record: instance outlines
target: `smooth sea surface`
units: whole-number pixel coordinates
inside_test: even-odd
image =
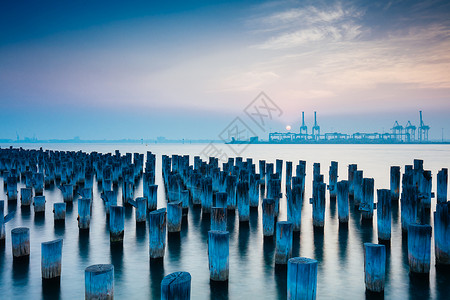
[[[89,234],[80,234],[77,225],[77,198],[67,210],[65,226],[55,226],[53,220],[53,203],[62,201],[62,193],[56,186],[45,190],[46,202],[45,217],[35,218],[33,207],[28,211],[20,208],[20,194],[17,203],[5,203],[5,213],[17,210],[15,218],[6,224],[6,245],[0,248],[0,299],[84,299],[84,269],[92,264],[111,263],[115,269],[115,299],[160,299],[160,283],[164,276],[176,271],[187,271],[192,275],[191,299],[286,299],[286,268],[274,267],[274,242],[263,239],[261,205],[256,211],[251,211],[249,224],[239,224],[237,212],[228,216],[228,229],[230,233],[230,272],[228,285],[210,283],[208,266],[207,241],[211,218],[202,215],[199,208],[190,208],[187,223],[183,223],[182,231],[179,236],[168,236],[164,261],[160,263],[149,262],[148,226],[136,226],[134,207],[126,207],[124,243],[123,248],[111,247],[104,203],[100,197],[101,186],[94,183],[93,208]],[[258,160],[263,159],[274,164],[276,159],[283,159],[283,181],[279,220],[286,220],[286,205],[284,185],[285,161],[292,161],[295,167],[299,160],[307,160],[306,192],[302,212],[301,234],[294,234],[293,247],[293,257],[298,256],[318,259],[318,276],[317,299],[361,299],[372,297],[365,294],[364,273],[364,242],[377,243],[376,210],[372,225],[360,224],[360,213],[351,206],[348,229],[339,226],[336,202],[330,202],[327,194],[324,232],[313,231],[312,220],[312,207],[307,200],[311,197],[312,181],[312,163],[321,163],[321,173],[327,183],[330,163],[333,159],[339,163],[339,180],[347,179],[347,166],[355,162],[364,173],[364,177],[375,178],[375,189],[389,188],[390,165],[402,166],[402,174],[405,165],[412,164],[415,158],[424,160],[424,170],[431,170],[433,177],[433,192],[436,192],[436,175],[438,170],[450,167],[450,145],[250,145],[241,155],[244,159],[251,156],[259,173]],[[432,236],[431,257],[431,270],[428,278],[418,278],[409,276],[406,239],[402,237],[399,205],[392,208],[392,232],[391,247],[387,249],[386,282],[384,295],[386,299],[450,299],[450,274],[435,269],[434,240]],[[41,147],[45,149],[108,153],[118,149],[122,154],[151,151],[157,155],[156,183],[158,187],[158,207],[166,207],[166,202],[161,173],[161,154],[190,155],[190,164],[193,164],[193,157],[202,153],[207,144],[13,144],[13,146],[34,149]],[[41,242],[63,238],[62,271],[60,288],[42,286],[40,267]],[[31,252],[29,264],[13,264],[11,245],[11,229],[22,226],[30,228]],[[7,200],[2,178],[0,180],[0,200]],[[135,191],[135,197],[143,196],[142,178]],[[118,189],[118,203],[121,204],[121,184]],[[435,209],[435,199],[432,199],[431,214]],[[218,148],[226,149],[227,145],[216,144]],[[18,190],[25,185],[20,182]],[[2,148],[9,146],[1,143]]]

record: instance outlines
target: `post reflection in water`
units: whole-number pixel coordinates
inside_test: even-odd
[[[213,300],[228,300],[229,298],[228,285],[228,281],[223,282],[210,280],[210,299]]]
[[[163,258],[160,258],[156,259],[150,259],[150,283],[151,289],[152,299],[160,299],[161,297],[161,281],[163,280],[164,276],[164,262]]]
[[[276,284],[277,296],[278,299],[286,299],[287,297],[287,265],[280,265],[276,264],[274,270],[274,275]]]

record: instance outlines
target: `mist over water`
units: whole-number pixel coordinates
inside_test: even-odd
[[[191,299],[286,299],[286,268],[274,266],[275,241],[263,239],[261,204],[257,210],[251,210],[249,224],[239,224],[238,213],[228,213],[227,227],[230,232],[230,273],[228,285],[210,283],[208,266],[207,243],[210,217],[202,215],[200,208],[190,207],[187,223],[183,223],[182,230],[179,236],[168,235],[164,262],[150,262],[149,255],[148,225],[136,225],[134,207],[125,207],[125,231],[123,247],[110,246],[108,224],[106,220],[105,207],[100,195],[101,186],[94,182],[93,207],[89,234],[79,233],[77,222],[77,199],[67,208],[65,226],[54,225],[52,209],[53,203],[62,201],[61,191],[56,187],[43,191],[47,199],[45,217],[35,217],[33,210],[20,209],[20,200],[16,204],[5,202],[5,213],[18,209],[14,219],[6,224],[6,245],[0,249],[0,289],[2,299],[56,299],[79,299],[84,297],[84,270],[89,264],[112,263],[115,269],[115,299],[160,299],[160,282],[165,275],[177,271],[187,271],[192,275]],[[356,163],[366,177],[375,178],[375,189],[389,188],[389,167],[395,165],[403,166],[413,163],[413,159],[424,159],[424,170],[431,170],[433,177],[433,192],[436,188],[436,175],[438,170],[450,167],[450,145],[254,145],[248,147],[241,156],[252,158],[258,172],[258,160],[263,159],[274,163],[276,159],[283,159],[282,193],[278,220],[286,220],[285,175],[285,161],[292,161],[295,167],[299,160],[307,160],[305,200],[303,204],[301,232],[293,235],[293,255],[318,259],[318,276],[317,299],[362,299],[366,297],[364,281],[364,242],[377,243],[376,212],[372,224],[361,224],[359,211],[350,206],[350,218],[348,227],[338,226],[337,202],[330,202],[327,192],[324,231],[316,231],[312,225],[312,209],[308,200],[311,196],[312,184],[312,163],[320,162],[324,181],[328,183],[328,169],[332,160],[338,161],[338,180],[347,179],[347,168],[350,163]],[[402,237],[399,206],[392,205],[392,233],[391,246],[387,249],[385,299],[450,299],[450,275],[435,270],[434,238],[431,247],[431,271],[428,279],[410,277],[408,264],[406,239]],[[152,151],[156,156],[156,183],[158,187],[158,208],[167,206],[161,174],[161,154],[190,155],[190,164],[193,164],[193,157],[201,154],[206,144],[179,145],[162,144],[152,145],[126,144],[45,144],[44,149],[108,153],[118,149],[122,153]],[[64,238],[61,283],[59,288],[43,286],[41,280],[40,257],[40,243],[57,238]],[[12,262],[10,229],[21,226],[30,227],[31,251],[29,265],[19,265]],[[142,178],[135,191],[135,197],[143,196]],[[122,193],[120,184],[117,189],[119,206]],[[0,199],[7,199],[4,189],[0,189]],[[24,145],[23,148],[37,148],[34,144]],[[432,199],[431,214],[434,210],[436,199]],[[20,183],[17,190],[24,186]]]

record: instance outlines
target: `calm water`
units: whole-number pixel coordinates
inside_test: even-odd
[[[163,264],[150,264],[148,252],[148,228],[136,226],[134,208],[126,208],[125,233],[123,248],[111,248],[103,201],[100,197],[98,185],[94,184],[93,210],[89,235],[80,235],[77,226],[77,200],[67,210],[65,226],[54,227],[52,209],[53,203],[62,201],[62,193],[55,187],[44,191],[47,200],[45,218],[35,218],[33,208],[27,212],[15,205],[5,204],[5,211],[17,210],[15,218],[6,225],[6,246],[0,249],[0,299],[82,299],[84,295],[84,269],[91,264],[112,263],[115,268],[115,299],[160,299],[160,283],[164,276],[175,271],[188,271],[192,276],[191,299],[286,299],[286,269],[274,267],[274,242],[263,241],[261,209],[251,212],[249,225],[239,225],[237,213],[229,216],[228,227],[230,234],[230,277],[228,286],[210,284],[207,253],[207,234],[210,224],[210,218],[202,217],[200,209],[190,209],[188,220],[178,237],[169,236]],[[352,208],[348,229],[339,228],[336,203],[330,203],[327,196],[324,233],[313,231],[311,206],[306,200],[303,205],[301,234],[294,236],[293,255],[314,258],[319,261],[317,299],[360,299],[365,298],[363,242],[377,242],[376,223],[376,212],[372,226],[359,224],[360,214]],[[241,156],[273,162],[278,158],[296,163],[301,159],[307,161],[307,179],[305,200],[311,198],[312,178],[312,162],[319,162],[324,179],[328,183],[328,168],[332,160],[338,161],[340,179],[347,179],[347,164],[356,163],[364,172],[364,176],[375,178],[375,188],[389,188],[389,169],[391,165],[412,164],[414,158],[424,159],[424,168],[433,172],[433,191],[435,191],[435,177],[439,169],[450,166],[450,146],[444,145],[251,145]],[[385,299],[450,299],[450,276],[434,269],[434,240],[432,241],[431,268],[429,279],[410,278],[408,271],[406,239],[402,239],[399,208],[394,207],[392,218],[392,238],[391,247],[387,252],[387,280],[385,290]],[[161,154],[189,154],[193,164],[193,156],[201,153],[205,145],[74,144],[44,144],[44,149],[95,151],[106,153],[119,149],[121,153],[153,151],[157,156],[158,207],[165,207],[166,203],[161,174]],[[61,285],[59,289],[42,287],[40,268],[40,243],[58,238],[64,238]],[[30,227],[31,253],[29,265],[13,265],[12,259],[10,230],[20,226]],[[282,198],[279,220],[286,220],[286,201]],[[135,193],[135,197],[142,196],[142,179]],[[0,189],[0,199],[6,200],[5,190]],[[38,145],[20,145],[26,148],[34,148]],[[119,187],[118,194],[120,204],[121,192]]]

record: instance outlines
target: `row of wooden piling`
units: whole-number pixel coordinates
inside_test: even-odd
[[[134,184],[141,171],[139,166],[130,167],[125,164],[122,172],[123,184],[123,203],[136,207],[136,222],[146,221],[143,214],[148,212],[149,224],[149,254],[152,259],[164,257],[166,232],[180,232],[182,219],[187,213],[190,202],[201,207],[204,214],[211,214],[211,230],[208,234],[208,246],[210,278],[218,281],[228,280],[229,234],[226,230],[226,221],[227,211],[238,210],[240,222],[248,222],[249,208],[259,206],[259,191],[266,195],[262,199],[263,222],[263,236],[276,236],[275,264],[288,264],[288,274],[292,250],[292,232],[300,230],[302,208],[305,191],[306,162],[302,161],[296,166],[296,176],[292,176],[292,162],[286,162],[286,179],[287,221],[278,221],[279,201],[281,197],[281,177],[283,164],[281,160],[276,160],[276,173],[273,164],[259,161],[260,174],[255,173],[255,166],[249,158],[245,163],[240,157],[223,164],[222,171],[218,166],[218,160],[212,157],[208,163],[202,161],[199,157],[194,157],[194,166],[189,165],[189,156],[162,156],[162,172],[168,200],[167,208],[157,209],[156,193],[157,187],[154,183],[155,170],[154,165],[155,159],[154,155],[147,153],[146,171],[143,175],[144,179],[144,197],[134,200]],[[348,223],[349,198],[353,199],[352,204],[360,208],[362,220],[373,220],[373,210],[377,209],[379,243],[390,242],[391,204],[400,199],[402,210],[402,227],[408,235],[408,260],[412,272],[429,273],[429,260],[431,237],[431,226],[425,223],[424,215],[431,202],[431,172],[423,170],[423,161],[415,160],[413,166],[406,166],[402,181],[402,191],[400,195],[400,167],[391,167],[391,188],[377,190],[378,204],[374,203],[374,179],[364,178],[362,170],[358,170],[356,165],[349,165],[348,180],[337,181],[337,162],[332,162],[329,173],[330,181],[328,185],[331,199],[337,198],[339,223]],[[437,264],[448,264],[449,242],[446,238],[449,231],[447,196],[447,169],[442,169],[438,174],[437,193],[438,199],[434,218],[436,259]],[[380,292],[385,283],[373,282],[372,278],[380,278],[379,274],[383,273],[383,246],[365,244],[366,289]],[[106,189],[112,185],[104,185],[102,195],[109,217],[111,242],[122,242],[124,231],[124,210],[122,206],[117,206],[117,199]],[[313,194],[311,199],[314,227],[324,227],[325,201],[325,193],[326,185],[320,172],[320,164],[313,165]],[[88,229],[92,204],[92,188],[85,187],[78,190],[82,197],[78,202],[79,226],[81,230]],[[108,181],[108,171],[101,172],[102,182]],[[56,211],[63,211],[63,205],[58,205],[58,209],[54,207],[56,221]],[[135,161],[144,163],[140,155],[135,155]]]

